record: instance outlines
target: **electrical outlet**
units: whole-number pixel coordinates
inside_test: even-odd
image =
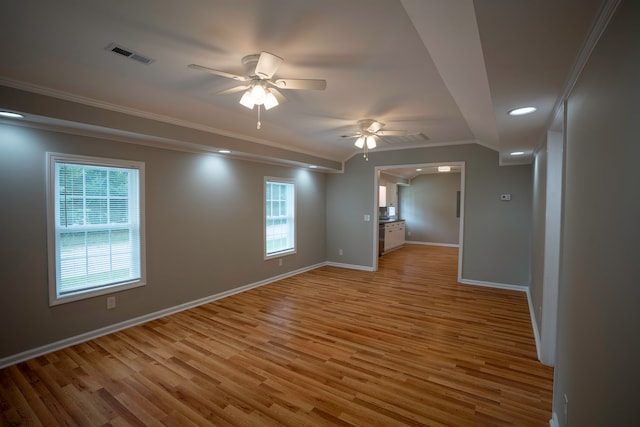
[[[340,257],[341,256],[343,255],[343,249],[339,249],[338,253]]]
[[[278,261],[278,265],[281,266],[283,265],[283,260],[281,257]]]
[[[115,308],[116,306],[116,297],[114,296],[109,296],[111,297],[107,297],[107,309],[110,310]]]

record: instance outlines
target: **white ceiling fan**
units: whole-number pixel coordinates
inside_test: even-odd
[[[251,110],[256,104],[258,108],[258,124],[256,128],[260,129],[260,105],[267,110],[287,101],[286,97],[279,90],[326,90],[326,81],[318,79],[292,79],[286,78],[272,79],[284,59],[268,52],[263,51],[259,54],[251,54],[242,58],[242,63],[245,68],[245,76],[230,73],[195,64],[189,64],[188,68],[205,72],[245,83],[245,84],[218,92],[219,96],[245,91],[239,103]]]
[[[383,137],[404,136],[408,135],[408,131],[404,130],[382,130],[385,124],[372,119],[362,119],[357,122],[359,131],[352,134],[342,135],[343,138],[356,138],[355,146],[363,150],[363,155],[366,160],[368,160],[368,151],[376,147],[378,138]]]

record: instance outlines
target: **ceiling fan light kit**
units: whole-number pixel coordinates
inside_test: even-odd
[[[260,82],[255,82],[257,83],[245,91],[239,102],[242,105],[252,110],[255,105],[264,105],[265,109],[268,110],[280,104],[277,99],[269,89],[264,87],[264,83]]]
[[[292,79],[286,78],[272,79],[284,59],[268,52],[263,51],[258,54],[245,55],[241,61],[246,74],[243,76],[191,63],[188,68],[209,73],[222,77],[246,83],[245,84],[220,91],[217,95],[225,95],[243,92],[239,102],[244,107],[252,109],[257,105],[257,129],[261,129],[261,107],[269,110],[287,101],[286,97],[279,90],[326,90],[326,81],[319,79]],[[355,145],[358,149],[362,149],[364,158],[368,161],[368,151],[377,147],[377,139],[381,137],[406,136],[408,132],[404,130],[381,130],[386,125],[373,119],[363,119],[358,121],[359,132],[343,136],[356,138]]]
[[[277,89],[296,90],[324,90],[326,86],[326,80],[310,79],[280,79],[273,81],[272,78],[281,64],[285,60],[275,55],[264,51],[259,54],[251,54],[242,58],[242,63],[245,69],[245,76],[238,75],[191,63],[188,68],[206,72],[219,76],[243,82],[249,82],[249,86],[239,86],[224,90],[217,94],[224,95],[244,91],[239,103],[250,109],[258,105],[258,116],[257,129],[261,128],[260,115],[261,105],[268,111],[286,101],[286,97]]]
[[[385,124],[372,119],[360,119],[357,123],[360,130],[354,134],[350,135],[342,135],[346,138],[357,138],[354,145],[359,149],[363,149],[363,157],[368,161],[368,151],[377,147],[377,138],[384,136],[386,137],[401,136],[405,136],[409,133],[405,130],[382,130]]]

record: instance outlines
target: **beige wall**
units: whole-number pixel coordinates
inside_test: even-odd
[[[421,174],[411,180],[410,185],[399,187],[400,209],[402,213],[402,219],[406,219],[406,237],[408,241],[418,242],[448,244],[459,244],[460,218],[456,217],[457,193],[461,187],[461,173],[439,173],[437,174]]]
[[[530,269],[532,177],[531,165],[501,167],[498,163],[498,153],[475,143],[427,148],[370,152],[368,162],[360,156],[353,156],[345,165],[345,173],[328,175],[327,200],[327,257],[329,261],[372,268],[374,261],[374,231],[372,223],[363,220],[364,215],[369,214],[373,218],[376,166],[397,166],[433,163],[465,162],[465,197],[464,252],[461,278],[467,280],[519,286],[528,286],[530,278]],[[500,201],[501,193],[512,193],[511,203]],[[343,249],[343,255],[339,255],[339,249]]]
[[[320,263],[325,261],[325,234],[326,175],[308,170],[275,166],[208,155],[201,155],[15,126],[0,124],[0,231],[0,325],[0,360],[8,356],[111,325]],[[143,161],[146,168],[146,212],[147,286],[118,292],[116,309],[106,311],[106,296],[49,307],[47,281],[45,155],[47,151]],[[297,185],[297,254],[285,257],[281,268],[277,259],[264,261],[262,249],[263,176],[295,178]]]
[[[559,426],[640,426],[640,412],[638,408],[638,385],[640,381],[640,334],[637,329],[640,324],[640,264],[639,260],[640,248],[640,169],[637,164],[640,157],[640,122],[639,118],[640,92],[640,1],[624,0],[594,50],[567,102],[564,223],[558,318],[557,355],[555,368],[554,409]],[[568,400],[568,417],[564,416],[565,395]]]

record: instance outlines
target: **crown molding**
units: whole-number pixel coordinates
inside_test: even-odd
[[[81,96],[67,92],[29,83],[0,77],[0,85],[16,89],[34,93],[80,104],[146,119],[200,131],[268,146],[315,157],[321,158],[330,161],[341,162],[341,160],[336,158],[329,158],[324,155],[306,150],[303,150],[279,143],[238,133],[231,132],[209,126],[135,109],[90,98]]]

